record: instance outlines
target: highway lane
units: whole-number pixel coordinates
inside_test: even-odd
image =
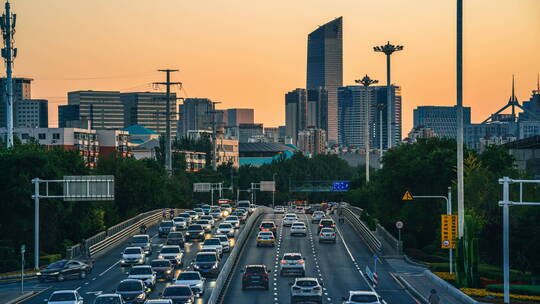
[[[290,228],[282,226],[282,215],[268,214],[263,218],[274,220],[278,226],[278,240],[275,248],[256,248],[256,231],[252,231],[239,263],[240,267],[251,264],[266,264],[272,271],[270,275],[271,286],[269,291],[257,289],[241,291],[241,280],[242,274],[239,267],[235,272],[226,294],[224,303],[290,303],[290,284],[294,281],[294,277],[279,277],[279,270],[280,261],[284,253],[299,252],[306,258],[306,276],[318,278],[323,284],[323,303],[341,303],[341,297],[347,295],[349,290],[369,290],[369,286],[361,276],[358,269],[349,255],[340,237],[337,244],[319,244],[316,225],[310,223],[310,216],[300,215],[300,220],[305,221],[309,228],[309,233],[307,237],[297,236],[290,236]]]
[[[102,293],[112,293],[122,279],[128,278],[129,267],[121,267],[119,262],[121,255],[121,251],[128,245],[129,239],[119,244],[100,257],[95,262],[94,269],[85,280],[78,279],[61,282],[48,282],[40,283],[35,280],[30,281],[28,287],[41,288],[43,292],[21,303],[30,304],[44,303],[44,299],[48,299],[51,293],[57,290],[72,289],[77,289],[84,298],[86,303],[92,303],[96,296]],[[185,247],[184,260],[184,266],[176,270],[177,274],[182,270],[192,270],[191,263],[202,243],[197,242],[188,242]],[[167,239],[157,237],[157,226],[149,228],[149,234],[152,238],[153,252],[147,261],[157,258],[160,248]],[[215,278],[207,278],[204,295],[197,299],[196,303],[206,303],[215,284]],[[149,299],[156,299],[170,282],[159,282],[149,295]],[[234,247],[234,241],[244,226],[243,223],[235,234],[235,238],[230,241]],[[225,253],[223,257],[221,265],[225,262],[230,253]],[[209,237],[214,233],[216,228],[214,228],[211,233],[206,235]]]

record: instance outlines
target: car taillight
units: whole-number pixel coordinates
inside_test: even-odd
[[[299,264],[303,264],[306,262],[303,260],[299,260],[298,262]]]
[[[337,235],[334,233],[331,235],[335,237]]]
[[[321,233],[320,236],[321,237],[324,235]]]
[[[319,224],[319,227],[323,227],[323,224]]]
[[[281,264],[286,264],[287,262],[288,261],[282,260],[281,259]]]
[[[331,227],[335,227],[335,224],[332,224]]]
[[[319,286],[315,287],[314,286],[314,290],[321,290],[321,287]]]

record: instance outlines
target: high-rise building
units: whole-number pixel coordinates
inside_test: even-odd
[[[13,109],[14,113],[13,115],[15,124],[15,108],[17,105],[18,101],[26,99],[31,99],[31,82],[34,80],[30,78],[13,78]],[[0,78],[0,127],[7,127],[7,122],[6,99],[6,78]]]
[[[298,88],[285,94],[286,114],[286,136],[290,137],[295,144],[297,137],[299,131],[306,129],[307,125],[307,93],[305,89]]]
[[[238,129],[238,140],[243,143],[245,142],[249,142],[249,139],[253,137],[260,137],[264,136],[263,128],[263,124],[256,124],[250,123],[252,124],[239,124]]]
[[[230,109],[226,109],[226,119],[225,121],[227,126],[238,126],[241,124],[253,124],[254,122],[254,109],[242,108],[244,109],[238,108],[234,108]]]
[[[59,128],[63,128],[67,127],[67,122],[70,121],[75,121],[80,120],[80,110],[79,105],[62,105],[58,106],[58,112]]]
[[[337,89],[343,85],[343,30],[342,17],[339,17],[321,26],[308,35],[307,56],[307,89],[317,89],[323,86],[328,92],[327,115],[327,127],[322,129],[327,130],[327,137],[330,142],[337,142],[338,138],[337,105]]]
[[[316,128],[311,128],[311,127],[306,130],[300,131],[299,130],[297,142],[298,141],[297,145],[300,150],[306,153],[313,155],[324,153],[326,148],[326,133],[324,130]]]
[[[328,103],[328,91],[324,88],[320,87],[316,89],[307,89],[307,127],[313,127],[325,130],[327,133],[328,121],[327,111]]]
[[[439,137],[452,138],[456,138],[457,134],[457,106],[420,106],[413,110],[414,116],[413,127],[416,128],[422,126],[429,128]],[[463,107],[463,122],[465,126],[471,123],[471,107]]]
[[[368,90],[361,86],[347,86],[338,88],[338,139],[341,146],[349,147],[353,146],[361,149],[365,147],[365,132],[369,132],[370,146],[373,149],[380,149],[381,135],[381,122],[382,124],[382,135],[383,149],[387,148],[386,110],[379,107],[380,103],[386,105],[387,101],[387,86],[370,86]],[[391,94],[392,108],[392,135],[393,145],[398,145],[401,141],[402,124],[401,117],[401,91],[399,86],[392,86]],[[368,130],[367,131],[365,125],[367,94],[369,94]],[[380,113],[381,109],[383,111],[382,122]]]
[[[179,106],[178,137],[187,136],[189,130],[212,130],[212,100],[205,98],[186,98],[181,106],[180,104]]]
[[[15,102],[14,111],[14,127],[19,127],[48,128],[48,101],[41,99],[23,99]]]
[[[137,124],[161,134],[166,134],[166,116],[167,106],[166,93],[156,92],[132,92],[130,93],[121,93],[120,98],[125,108],[124,123],[125,126],[129,126]],[[171,114],[170,120],[171,126],[171,136],[176,137],[177,116],[174,111],[177,109],[176,94],[171,92],[169,109]]]
[[[84,91],[74,91],[68,93],[68,105],[75,105],[79,106],[79,119],[87,119],[90,121],[92,129],[120,129],[124,128],[124,106],[121,101],[119,91],[97,91],[88,90]]]

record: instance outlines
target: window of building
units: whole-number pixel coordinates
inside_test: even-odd
[[[60,139],[60,133],[53,133],[52,138],[55,139]]]
[[[23,133],[22,135],[21,133],[21,137],[23,140],[27,140],[29,138],[29,134],[25,133]]]
[[[38,135],[38,139],[41,140],[45,140],[46,138],[46,133],[39,133]]]

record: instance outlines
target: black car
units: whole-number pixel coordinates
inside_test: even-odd
[[[318,232],[316,233],[320,233],[321,229],[324,228],[335,228],[335,223],[332,219],[328,218],[324,218],[320,220],[318,228]]]
[[[167,237],[166,245],[176,245],[180,246],[180,248],[184,249],[184,237],[182,233],[180,232],[171,232]]]
[[[200,252],[196,254],[196,258],[193,262],[193,268],[195,271],[199,271],[201,275],[206,277],[209,276],[219,276],[219,258],[217,254],[212,252]]]
[[[266,265],[247,265],[242,270],[243,274],[242,279],[242,290],[245,290],[250,287],[261,287],[266,290],[270,289],[269,288],[269,273],[272,271],[267,269]]]
[[[121,295],[122,298],[126,303],[141,304],[145,302],[147,298],[147,289],[143,282],[143,281],[135,279],[125,279],[120,282],[115,292],[117,294]]]
[[[92,271],[92,266],[77,260],[68,260],[64,259],[50,264],[44,269],[36,274],[40,282],[48,280],[64,281],[67,278],[75,277],[83,279]]]
[[[185,234],[185,241],[189,241],[196,240],[204,241],[205,237],[205,233],[204,229],[202,225],[190,225],[187,230]]]

